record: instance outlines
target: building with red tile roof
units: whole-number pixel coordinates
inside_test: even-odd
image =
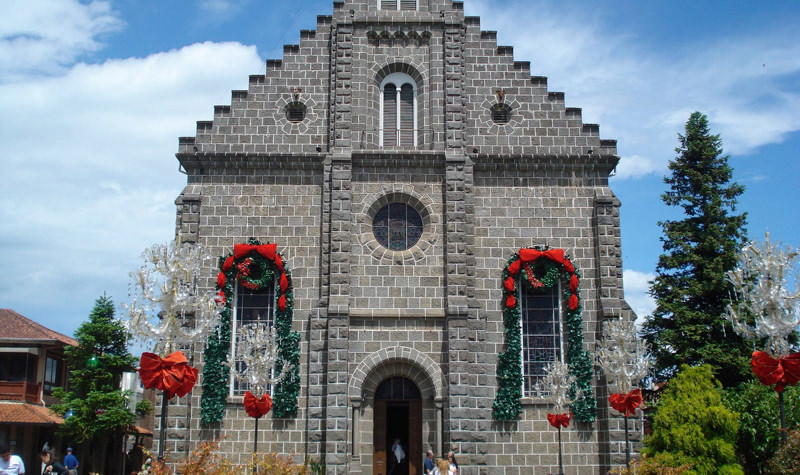
[[[76,340],[45,327],[10,309],[0,309],[0,441],[8,443],[16,454],[20,456],[29,467],[37,467],[40,462],[37,455],[45,441],[59,449],[60,438],[54,435],[54,430],[64,420],[50,411],[49,406],[58,401],[52,397],[53,389],[66,385],[66,366],[64,360],[64,347],[79,345]]]

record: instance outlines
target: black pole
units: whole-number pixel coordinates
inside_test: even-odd
[[[624,425],[625,433],[626,455],[626,467],[630,468],[630,448],[628,428],[628,421],[627,410],[624,414]]]
[[[253,472],[254,474],[258,471],[257,466],[257,454],[258,432],[258,426],[259,418],[255,418],[254,440],[253,453],[254,467]]]
[[[166,391],[162,391],[162,409],[160,421],[159,451],[157,459],[160,463],[164,461],[164,455],[166,444],[166,431],[167,417],[168,405],[169,399]]]
[[[779,392],[778,395],[779,401],[781,432],[781,438],[782,442],[786,442],[787,440],[786,420],[785,413],[784,401],[783,396],[783,392]]]
[[[558,430],[559,452],[559,475],[563,475],[563,471],[562,452],[562,444],[561,431],[561,427],[559,424]]]

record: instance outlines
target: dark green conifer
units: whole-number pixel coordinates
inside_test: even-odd
[[[680,147],[676,148],[677,156],[668,166],[672,174],[663,180],[672,188],[661,197],[668,206],[681,208],[683,215],[681,219],[661,221],[663,250],[657,265],[657,276],[651,284],[650,292],[658,305],[644,326],[645,338],[653,351],[655,376],[659,380],[669,379],[682,364],[695,365],[708,364],[725,387],[735,386],[751,377],[749,366],[750,348],[732,329],[725,317],[725,310],[731,295],[731,285],[725,280],[725,273],[736,266],[738,252],[746,241],[746,213],[735,214],[737,200],[744,190],[743,186],[731,181],[732,172],[727,155],[722,155],[720,135],[711,135],[706,115],[695,111],[685,125],[685,135],[679,135]]]

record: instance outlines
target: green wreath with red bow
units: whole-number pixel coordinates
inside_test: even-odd
[[[300,386],[299,369],[300,336],[298,332],[291,330],[293,310],[293,291],[291,274],[277,250],[277,244],[261,244],[257,239],[250,239],[247,244],[236,244],[232,253],[220,258],[220,271],[217,277],[218,299],[226,305],[221,315],[219,327],[208,339],[204,354],[203,389],[201,404],[201,421],[205,426],[223,420],[228,393],[230,370],[225,364],[230,350],[232,301],[236,283],[253,290],[258,290],[276,281],[275,292],[276,303],[274,320],[278,339],[278,359],[275,366],[281,367],[286,360],[292,365],[288,375],[275,387],[273,395],[273,416],[281,418],[294,417],[297,411]]]
[[[583,348],[582,311],[580,300],[580,274],[570,259],[565,256],[563,249],[552,249],[522,248],[510,258],[503,272],[503,308],[505,340],[505,350],[499,354],[497,375],[498,391],[493,406],[493,415],[496,420],[513,420],[522,413],[521,401],[523,380],[522,372],[519,291],[518,280],[533,291],[546,291],[562,280],[568,282],[563,296],[567,306],[565,321],[568,335],[567,359],[570,370],[577,380],[570,392],[572,398],[580,392],[580,397],[572,404],[572,412],[576,420],[583,422],[594,422],[596,414],[596,402],[593,392],[592,380],[593,370],[591,357]]]

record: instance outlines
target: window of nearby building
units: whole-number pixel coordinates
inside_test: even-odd
[[[289,122],[296,123],[302,122],[305,118],[307,109],[303,103],[297,101],[293,101],[285,106],[287,120],[289,120]]]
[[[373,233],[377,241],[388,250],[399,251],[409,249],[419,241],[423,231],[423,224],[421,216],[414,207],[404,203],[391,203],[381,208],[375,215],[373,219]]]
[[[32,383],[36,383],[36,378],[37,356],[26,353],[3,353],[0,353],[0,381],[17,382],[26,381]]]
[[[233,363],[238,370],[243,369],[244,363],[243,359],[237,355],[237,346],[241,338],[239,330],[246,325],[261,324],[271,327],[274,322],[274,315],[275,299],[274,282],[256,291],[237,283],[234,298],[235,303],[232,316],[232,338],[231,355]],[[253,390],[248,383],[237,380],[231,377],[230,395],[242,396],[246,390]]]
[[[59,360],[49,357],[46,357],[44,380],[44,384],[43,389],[46,391],[52,391],[56,387],[60,386]]]
[[[497,124],[506,124],[510,121],[511,113],[512,112],[511,107],[505,104],[495,104],[491,109],[492,121]]]
[[[381,108],[381,144],[386,147],[397,146],[416,146],[416,99],[415,82],[408,74],[398,73],[392,73],[383,80],[381,86],[382,95]]]
[[[379,0],[380,10],[417,10],[417,0]]]
[[[520,285],[520,304],[522,332],[523,397],[532,397],[536,395],[536,385],[545,374],[545,368],[551,363],[558,360],[563,360],[563,333],[560,304],[560,285],[554,285],[550,288],[545,290],[532,290],[526,285]]]

